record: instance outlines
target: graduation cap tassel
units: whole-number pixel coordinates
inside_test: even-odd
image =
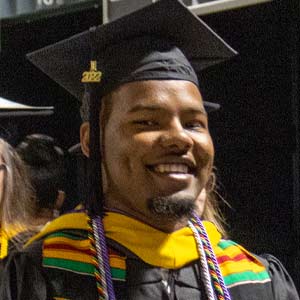
[[[89,197],[87,205],[87,208],[91,217],[98,215],[103,216],[103,192],[102,185],[101,162],[100,139],[101,141],[99,122],[99,113],[101,109],[101,104],[100,97],[97,92],[98,90],[98,86],[101,80],[101,72],[97,70],[97,61],[95,58],[95,47],[96,49],[95,32],[96,28],[92,27],[90,30],[91,58],[90,65],[90,70],[83,73],[82,82],[87,83],[90,106],[89,112],[90,130],[90,148],[89,171]]]
[[[97,100],[96,89],[91,87],[90,96],[90,154],[89,167],[90,173],[89,179],[90,185],[89,187],[90,193],[88,201],[88,209],[91,217],[98,215],[103,216],[103,195],[102,184],[101,163],[100,142],[100,138],[99,115],[101,102]]]
[[[97,70],[97,62],[95,54],[96,43],[95,36],[95,27],[90,29],[91,55],[90,70],[83,73],[82,82],[87,83],[90,103],[89,115],[90,127],[90,148],[89,171],[89,180],[90,184],[89,189],[90,193],[87,205],[88,210],[91,220],[90,225],[92,234],[91,238],[93,247],[95,248],[95,260],[97,263],[95,266],[95,272],[94,272],[97,283],[97,288],[99,300],[115,300],[115,297],[110,269],[108,253],[102,219],[104,214],[103,209],[103,193],[101,167],[101,149],[100,147],[101,135],[99,123],[99,114],[101,110],[101,105],[100,96],[98,92],[98,86],[101,80],[101,72]]]

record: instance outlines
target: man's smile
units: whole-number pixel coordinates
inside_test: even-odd
[[[171,183],[170,180],[175,184],[176,182],[176,190],[178,187],[177,183],[181,182],[187,184],[188,184],[194,175],[194,168],[192,168],[188,165],[185,163],[158,163],[147,167],[153,175],[161,180],[167,180],[167,182]]]
[[[188,158],[179,157],[173,158],[175,157],[168,157],[170,158],[165,158],[148,165],[146,166],[153,172],[154,172],[158,174],[167,175],[195,175],[196,173],[196,165],[193,160]]]
[[[167,174],[174,173],[178,173],[187,174],[189,170],[189,168],[187,165],[183,164],[160,164],[153,167],[153,170],[158,173],[169,173]]]

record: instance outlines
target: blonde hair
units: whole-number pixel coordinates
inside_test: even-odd
[[[224,216],[220,208],[220,201],[223,201],[226,205],[230,206],[218,192],[217,189],[216,180],[216,176],[214,172],[213,173],[212,171],[211,176],[206,188],[206,194],[207,194],[203,212],[201,218],[204,220],[212,222],[217,228],[220,233],[221,233],[223,238],[227,238],[228,234],[226,230],[226,221]]]
[[[5,166],[4,171],[2,196],[0,200],[0,219],[1,229],[10,239],[12,234],[24,231],[33,231],[33,233],[37,231],[37,226],[32,224],[36,210],[36,205],[35,195],[30,183],[26,168],[23,162],[12,146],[0,138],[0,154],[2,162]],[[23,241],[15,240],[18,243]]]

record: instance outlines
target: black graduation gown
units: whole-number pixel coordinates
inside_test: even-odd
[[[0,300],[74,300],[94,300],[98,299],[94,277],[58,269],[41,268],[42,260],[42,241],[37,241],[29,247],[26,251],[11,253],[6,260],[4,269],[1,275]],[[170,270],[154,267],[145,263],[132,253],[120,246],[118,250],[125,251],[127,256],[126,262],[127,268],[126,282],[114,281],[114,287],[117,300],[207,300],[200,274],[198,260],[178,270]],[[233,287],[229,289],[232,300],[299,300],[298,294],[290,277],[280,262],[274,257],[266,254],[261,260],[266,267],[271,277],[271,282],[256,284],[245,284]],[[113,247],[119,246],[114,242]]]

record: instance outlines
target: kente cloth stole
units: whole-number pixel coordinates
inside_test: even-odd
[[[51,268],[64,270],[88,276],[94,276],[95,264],[95,254],[91,249],[90,241],[82,230],[79,235],[77,231],[63,231],[50,234],[44,239],[43,250],[43,266],[46,268]],[[213,247],[222,274],[226,285],[228,288],[239,285],[246,284],[262,284],[270,281],[269,275],[265,268],[255,257],[242,247],[234,242],[229,240],[220,240],[218,244]],[[109,249],[109,259],[113,281],[126,281],[126,257],[113,249]]]
[[[247,284],[263,284],[271,281],[270,277],[266,269],[262,263],[253,255],[241,246],[234,242],[230,240],[221,240],[213,249],[216,255],[217,259],[225,284],[229,288],[240,285]]]

